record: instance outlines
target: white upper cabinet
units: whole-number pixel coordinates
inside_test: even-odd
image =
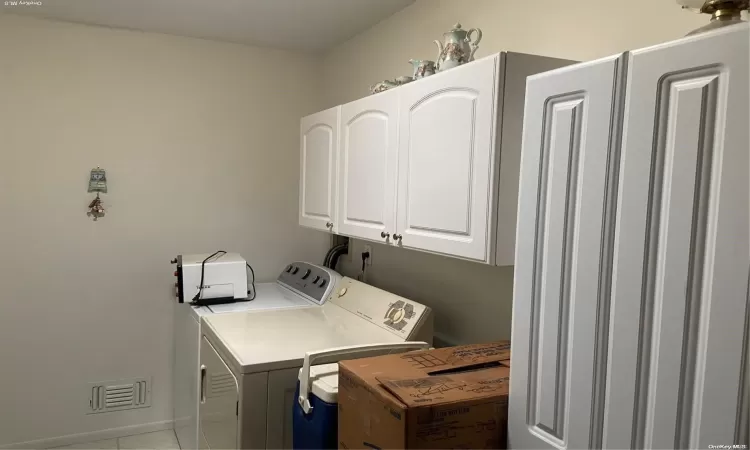
[[[612,385],[605,410],[603,444],[604,448],[705,448],[718,442],[741,443],[740,429],[747,425],[740,418],[739,402],[750,381],[742,371],[750,362],[743,352],[743,339],[747,345],[748,296],[748,272],[750,261],[750,142],[749,83],[750,25],[743,24],[630,53],[623,137],[611,305],[615,319],[610,326],[610,370],[607,383]]]
[[[614,57],[578,65],[529,78],[526,94],[526,116],[523,136],[514,291],[511,381],[511,396],[509,406],[509,448],[598,448],[595,417],[599,417],[603,390],[593,388],[603,381],[606,358],[601,345],[606,343],[606,328],[601,328],[609,318],[606,302],[600,302],[600,288],[606,288],[608,279],[596,276],[611,254],[611,232],[613,225],[616,178],[617,143],[610,127],[617,104],[616,87],[623,60]]]
[[[397,232],[394,241],[408,247],[457,256],[478,261],[489,261],[492,243],[493,181],[497,171],[497,156],[499,152],[495,145],[495,129],[497,114],[497,91],[500,55],[478,61],[414,83],[401,88],[400,109]]]
[[[339,180],[338,233],[351,236],[386,242],[388,237],[395,232],[395,193],[398,162],[398,93],[394,90],[350,103],[341,107],[340,163]]]
[[[523,109],[523,95],[527,76],[571,64],[571,61],[514,53],[500,53],[348,104],[302,119],[300,210],[300,224],[349,236],[491,264],[513,265]]]
[[[306,117],[301,120],[301,148],[299,210],[299,223],[304,226],[325,231],[336,231],[336,207],[337,191],[336,187],[337,173],[340,107],[336,107]]]

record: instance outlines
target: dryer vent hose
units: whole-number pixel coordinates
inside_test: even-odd
[[[339,259],[341,255],[348,253],[348,243],[340,244],[331,248],[327,253],[324,260],[324,266],[335,270]]]

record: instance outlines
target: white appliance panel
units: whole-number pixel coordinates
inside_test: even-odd
[[[331,296],[328,301],[355,314],[371,323],[404,339],[411,337],[415,328],[428,310],[425,306],[367,284],[345,277]]]

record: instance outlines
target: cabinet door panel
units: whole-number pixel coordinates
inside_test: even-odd
[[[515,264],[511,379],[509,411],[509,443],[511,448],[596,448],[600,435],[598,407],[605,393],[596,387],[602,383],[606,367],[606,329],[608,318],[606,288],[608,263],[611,259],[611,232],[615,208],[614,191],[618,153],[617,141],[610,129],[618,104],[617,82],[622,62],[613,57],[528,78],[526,95]]]
[[[494,231],[490,226],[492,221],[493,177],[496,172],[495,126],[497,110],[496,97],[500,56],[479,61],[400,88],[400,112],[397,229],[402,238],[401,245],[486,262],[495,256],[489,252]]]
[[[392,91],[350,103],[342,106],[341,159],[340,175],[339,234],[382,241],[381,232],[394,233],[396,171],[397,167],[398,123],[398,92]]]
[[[748,114],[748,54],[750,50],[750,27],[742,25],[634,52],[629,61],[626,110],[624,117],[620,193],[612,293],[613,322],[611,336],[609,385],[603,445],[609,448],[701,448],[720,441],[739,443],[741,424],[739,402],[748,381],[742,373],[748,311],[748,267],[750,259],[750,207]]]
[[[335,231],[336,193],[336,174],[338,151],[339,113],[339,106],[301,119],[301,155],[300,178],[299,219],[300,225],[326,231]],[[333,223],[334,227],[328,226]]]

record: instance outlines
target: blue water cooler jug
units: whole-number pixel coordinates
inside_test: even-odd
[[[430,345],[425,342],[401,342],[399,343],[375,344],[327,349],[320,351],[308,352],[305,356],[303,367],[300,369],[293,410],[293,449],[338,449],[338,361],[416,350],[430,349]],[[324,363],[312,366],[313,362]]]

